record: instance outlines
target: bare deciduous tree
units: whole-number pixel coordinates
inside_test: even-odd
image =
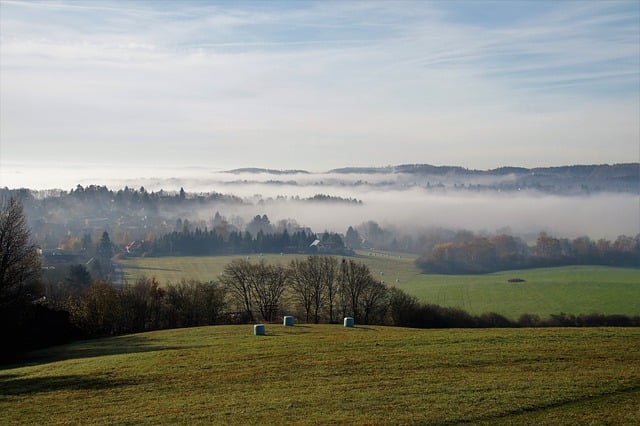
[[[371,276],[369,276],[368,284],[364,288],[361,294],[360,302],[362,319],[364,324],[368,324],[377,317],[382,317],[386,310],[383,302],[387,293],[387,287],[380,281],[376,280]]]
[[[312,312],[314,324],[319,322],[319,309],[322,303],[323,295],[322,273],[318,257],[310,256],[305,260],[300,260],[296,259],[291,262],[289,270],[290,278],[290,283],[293,299],[302,305],[305,312],[305,320],[309,324]]]
[[[337,266],[337,259],[327,256],[310,256],[304,261],[296,260],[292,261],[289,269],[290,279],[290,283],[294,299],[300,303],[305,310],[306,322],[309,322],[312,316],[314,323],[319,323],[322,309],[327,304],[331,323],[333,320],[333,307],[336,290],[335,281]]]
[[[334,309],[336,302],[338,278],[339,272],[338,265],[338,261],[335,257],[329,256],[324,256],[320,258],[320,267],[322,271],[324,290],[326,297],[326,302],[328,306],[329,316],[329,322],[334,323]]]
[[[277,312],[281,297],[286,288],[288,273],[287,269],[279,265],[266,265],[262,262],[253,264],[247,260],[234,260],[225,267],[221,282],[232,298],[251,322],[255,321],[255,308],[265,321],[273,321]]]
[[[241,306],[250,321],[254,323],[253,305],[252,282],[253,268],[251,263],[246,260],[234,260],[225,266],[221,281],[223,285],[237,304]]]
[[[41,272],[41,264],[37,250],[30,240],[30,232],[28,228],[21,203],[12,198],[5,207],[0,210],[0,307],[28,294],[29,287],[38,282]]]
[[[264,320],[270,322],[274,320],[278,310],[278,306],[282,295],[286,288],[287,278],[287,269],[280,265],[264,265],[262,262],[253,266],[252,291],[259,311]]]
[[[368,268],[365,264],[356,262],[351,259],[347,260],[343,258],[340,269],[340,275],[341,295],[343,302],[343,309],[345,314],[350,314],[358,320],[361,320],[361,299],[366,287],[370,284],[372,279]]]

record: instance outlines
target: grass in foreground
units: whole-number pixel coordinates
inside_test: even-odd
[[[171,330],[82,342],[35,353],[31,365],[0,369],[0,424],[13,424],[423,424],[463,423],[481,424],[637,424],[640,417],[640,328],[552,329],[422,330],[380,327],[344,328],[338,325],[298,326],[267,325],[267,337],[253,336],[251,325]]]

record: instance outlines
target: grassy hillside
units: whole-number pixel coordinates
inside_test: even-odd
[[[482,275],[444,275],[422,274],[414,263],[415,256],[375,252],[359,252],[358,260],[367,264],[373,275],[418,297],[421,301],[445,306],[460,307],[474,314],[492,311],[516,320],[523,313],[537,314],[543,317],[562,312],[570,314],[586,314],[596,312],[608,314],[640,315],[640,269],[591,266],[580,266],[509,271]],[[218,257],[174,257],[126,259],[122,262],[127,280],[132,281],[141,275],[157,277],[161,283],[176,282],[183,278],[193,278],[204,281],[215,280],[230,261],[243,256],[222,256]],[[264,255],[265,261],[272,263],[287,263],[295,257],[305,258],[301,255]],[[524,278],[525,283],[513,284],[507,283],[510,278]],[[259,256],[253,255],[250,259],[257,260]]]
[[[252,326],[220,326],[155,332],[78,343],[35,353],[31,365],[0,369],[0,424],[435,424],[466,422],[477,424],[635,424],[640,416],[640,328],[607,329],[418,330],[380,327],[358,327],[350,329],[335,325],[285,327],[267,324],[267,336],[252,336]]]

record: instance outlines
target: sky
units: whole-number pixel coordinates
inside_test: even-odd
[[[200,167],[218,170],[246,167],[323,171],[344,166],[378,166],[418,163],[488,169],[507,165],[525,167],[640,162],[640,1],[630,1],[246,1],[28,1],[0,0],[0,173],[20,167],[124,167],[174,171],[178,168]]]

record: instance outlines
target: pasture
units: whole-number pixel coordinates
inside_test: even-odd
[[[33,353],[28,364],[0,369],[0,424],[448,424],[636,424],[640,418],[640,336],[639,328],[434,330],[375,327],[345,328],[339,325],[298,325],[286,328],[280,324],[267,324],[267,336],[252,336],[252,325],[204,327],[161,331],[74,343]]]
[[[611,314],[640,315],[640,269],[618,268],[595,266],[570,266],[564,267],[506,271],[483,275],[420,275],[402,287],[407,293],[417,296],[420,300],[445,306],[456,306],[475,314],[492,311],[516,320],[523,313],[536,314],[544,318],[558,313],[579,314],[600,313]],[[519,283],[508,283],[511,278],[524,279]]]
[[[524,313],[537,314],[544,318],[558,313],[577,314],[601,313],[609,314],[640,315],[640,269],[596,266],[576,266],[508,271],[479,275],[446,275],[422,274],[414,263],[415,257],[404,254],[359,251],[356,259],[368,265],[374,276],[415,296],[422,302],[462,308],[473,314],[496,312],[514,320]],[[135,258],[121,260],[127,282],[132,282],[140,276],[155,277],[162,283],[177,282],[182,278],[191,278],[203,281],[217,280],[226,265],[234,259],[247,257],[247,256]],[[304,255],[276,255],[268,254],[263,257],[266,262],[287,264],[294,258],[304,259]],[[508,283],[511,278],[524,279],[522,283]],[[260,257],[253,254],[249,259],[256,262]]]

